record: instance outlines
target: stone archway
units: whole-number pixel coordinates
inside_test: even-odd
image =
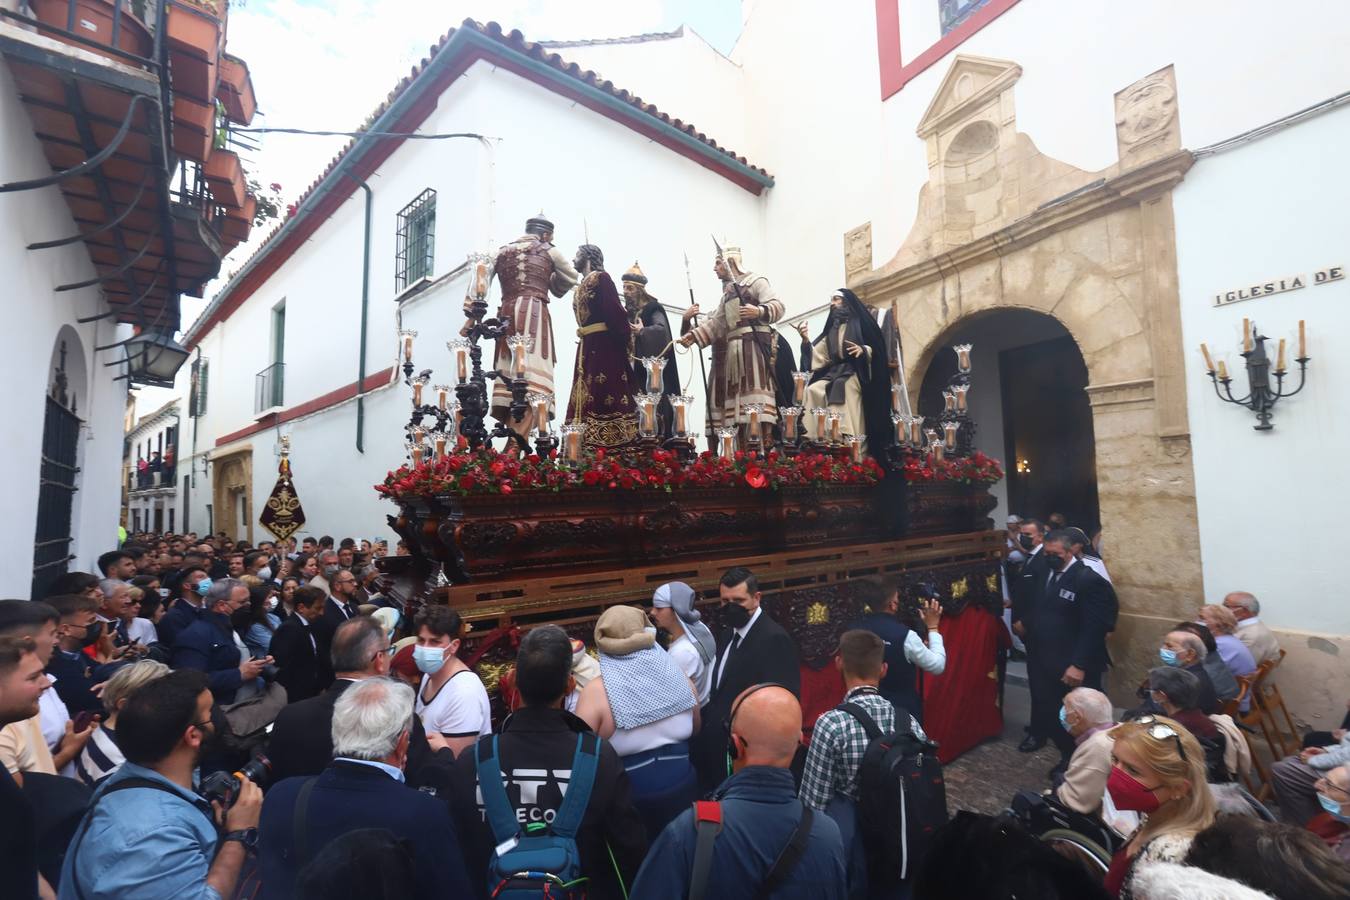
[[[1040,154],[1029,137],[1016,131],[1012,99],[1021,68],[1007,61],[958,56],[917,130],[926,143],[929,173],[910,234],[890,262],[870,272],[870,226],[855,229],[844,238],[850,285],[871,305],[894,310],[899,321],[907,381],[913,401],[932,358],[961,324],[996,310],[1023,309],[1053,317],[1077,343],[1087,367],[1103,535],[1122,608],[1115,655],[1126,671],[1112,685],[1130,685],[1154,657],[1159,620],[1174,621],[1202,601],[1199,546],[1182,365],[1171,192],[1193,160],[1180,146],[1175,104],[1167,106],[1163,120],[1151,119],[1149,141],[1128,141],[1136,122],[1133,104],[1143,85],[1160,85],[1176,96],[1170,68],[1146,77],[1115,97],[1121,161],[1103,172],[1086,172]]]
[[[213,473],[214,528],[218,532],[225,532],[233,541],[245,540],[251,543],[253,539],[252,494],[252,450],[250,446],[225,455],[212,457]]]

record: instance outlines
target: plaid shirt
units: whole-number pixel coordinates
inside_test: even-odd
[[[843,795],[854,801],[858,799],[858,769],[870,741],[863,726],[847,712],[831,709],[818,718],[812,731],[800,792],[801,802],[822,811],[836,795]],[[852,689],[846,694],[843,702],[852,702],[863,708],[872,718],[883,734],[894,732],[896,711],[892,704],[881,696],[875,687],[863,686]],[[911,717],[911,727],[916,736],[926,738],[918,722]]]

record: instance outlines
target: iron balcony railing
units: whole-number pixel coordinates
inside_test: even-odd
[[[284,374],[285,364],[279,361],[264,369],[256,375],[255,394],[255,414],[261,413],[266,410],[282,406],[284,399]]]

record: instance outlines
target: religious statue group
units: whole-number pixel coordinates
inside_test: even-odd
[[[892,433],[890,394],[900,361],[897,329],[890,312],[880,325],[869,308],[846,288],[833,294],[826,326],[813,339],[804,323],[799,324],[800,350],[794,354],[790,342],[773,326],[785,317],[785,308],[766,276],[744,270],[740,248],[718,246],[713,268],[723,286],[717,307],[705,316],[694,302],[682,313],[680,335],[674,335],[665,306],[647,291],[648,280],[636,262],[621,276],[622,296],[606,269],[601,248],[582,243],[571,261],[553,245],[554,224],[541,214],[527,221],[524,235],[498,249],[493,272],[503,291],[497,319],[511,325],[511,333],[528,337],[525,374],[530,392],[553,397],[556,351],[548,300],[571,293],[578,338],[573,384],[562,423],[582,425],[586,448],[624,448],[639,440],[637,394],[660,393],[657,437],[669,440],[674,430],[670,396],[681,393],[675,346],[711,348],[711,366],[705,381],[708,437],[718,428],[737,426],[742,441],[756,437],[767,446],[782,438],[779,407],[796,404],[808,410],[825,409],[839,416],[842,434],[863,437],[870,452],[880,454]],[[539,425],[533,403],[521,421],[512,417],[510,385],[499,379],[493,388],[492,415],[523,437]],[[639,361],[653,356],[666,359],[658,384],[649,384],[648,370]],[[511,349],[504,338],[496,346],[495,368],[507,372],[512,364]],[[804,398],[795,396],[794,372],[811,372]],[[746,407],[757,406],[761,434],[750,436]],[[808,438],[823,441],[814,415],[802,416]]]

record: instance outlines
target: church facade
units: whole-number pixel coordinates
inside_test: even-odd
[[[954,342],[975,344],[974,408],[980,448],[1007,463],[998,512],[1043,517],[1056,510],[1100,532],[1122,604],[1111,689],[1120,703],[1156,659],[1162,633],[1234,589],[1255,593],[1289,655],[1283,689],[1297,717],[1314,724],[1338,718],[1345,698],[1328,693],[1350,673],[1350,621],[1332,551],[1347,500],[1336,463],[1350,445],[1343,404],[1350,377],[1336,345],[1350,320],[1340,213],[1350,201],[1350,183],[1335,151],[1350,139],[1350,63],[1335,47],[1350,31],[1350,13],[1327,3],[1319,29],[1275,6],[1228,18],[1157,0],[1110,8],[1000,0],[877,0],[822,9],[806,0],[746,1],[744,31],[728,57],[688,32],[543,47],[634,92],[679,123],[693,122],[752,162],[695,159],[591,108],[575,110],[529,78],[471,65],[426,127],[505,134],[495,150],[399,147],[382,165],[377,187],[387,220],[433,171],[462,173],[435,247],[454,263],[545,206],[568,253],[587,227],[617,272],[639,257],[661,299],[683,301],[682,252],[689,249],[699,299],[712,301],[706,232],[734,235],[752,268],[770,276],[791,317],[819,316],[834,289],[846,284],[875,307],[898,312],[910,397],[925,412]],[[398,459],[406,395],[394,385],[395,323],[437,336],[418,361],[444,372],[443,340],[457,327],[463,284],[448,266],[422,294],[397,302],[384,290],[371,330],[372,364],[358,387],[328,372],[335,357],[351,368],[358,306],[349,263],[361,245],[359,203],[333,210],[320,236],[249,288],[251,300],[192,329],[205,357],[260,352],[274,305],[310,295],[297,395],[287,359],[286,420],[249,417],[244,404],[198,426],[219,472],[230,465],[241,497],[262,498],[270,478],[244,488],[246,469],[270,465],[274,434],[290,429],[298,490],[335,529],[375,528],[383,511],[365,488]],[[1288,391],[1299,384],[1297,356],[1309,358],[1305,390],[1275,405],[1273,429],[1258,431],[1255,413],[1218,397],[1199,345],[1225,361],[1235,398],[1248,393],[1241,351],[1244,320],[1255,321],[1272,357],[1285,341]],[[356,394],[368,392],[365,428],[379,444],[352,447]],[[523,115],[538,125],[543,158],[520,151],[530,136],[511,130]],[[603,162],[596,176],[569,177],[576,158]],[[558,375],[568,373],[572,349],[560,324]]]

